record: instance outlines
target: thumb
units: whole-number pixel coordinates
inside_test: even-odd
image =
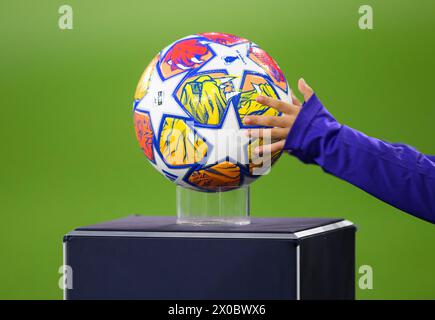
[[[311,87],[307,84],[303,78],[300,78],[298,82],[298,88],[304,97],[304,100],[307,101],[310,99],[314,92],[313,91]]]

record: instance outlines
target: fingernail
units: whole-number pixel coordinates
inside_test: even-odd
[[[263,97],[261,96],[257,96],[256,99],[257,102],[261,102],[263,99]]]
[[[304,78],[299,79],[305,84],[306,84],[306,82]]]
[[[251,121],[249,117],[245,117],[243,122],[246,124],[249,124]]]

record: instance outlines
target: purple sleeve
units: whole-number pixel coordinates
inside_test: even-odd
[[[422,219],[435,223],[435,157],[425,155],[410,146],[399,144],[392,144],[366,135],[352,128],[339,124],[323,106],[315,94],[303,106],[286,140],[285,149],[305,163],[317,164],[325,171],[354,185],[395,207]]]

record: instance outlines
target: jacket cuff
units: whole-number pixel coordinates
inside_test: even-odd
[[[311,124],[318,113],[324,108],[317,96],[313,94],[308,101],[304,102],[300,111],[286,139],[284,150],[291,152],[294,150],[300,150],[302,147],[305,136],[306,136]]]

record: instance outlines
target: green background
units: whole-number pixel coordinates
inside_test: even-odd
[[[62,262],[62,235],[76,227],[126,216],[134,213],[148,215],[171,215],[175,213],[175,187],[148,164],[135,139],[131,113],[134,90],[142,71],[157,51],[180,37],[197,32],[214,31],[231,33],[251,39],[268,51],[279,63],[292,87],[302,75],[338,120],[367,134],[391,141],[409,143],[425,153],[435,153],[434,127],[435,111],[432,95],[435,69],[435,4],[432,0],[332,1],[179,1],[8,1],[0,3],[0,124],[1,142],[0,173],[0,298],[59,299],[63,295],[58,286],[58,269]],[[318,167],[304,165],[290,156],[283,156],[271,172],[253,185],[252,212],[254,216],[278,216],[295,217],[334,216],[347,218],[358,225],[357,250],[357,265],[371,265],[374,271],[374,290],[356,290],[359,299],[435,298],[435,234],[434,226],[410,216],[323,172]],[[63,4],[70,4],[74,11],[74,30],[58,29],[58,7]],[[361,4],[371,4],[374,10],[374,30],[360,30],[358,9]]]

